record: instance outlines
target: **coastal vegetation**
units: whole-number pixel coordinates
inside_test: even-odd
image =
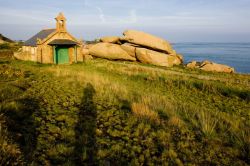
[[[0,43],[0,57],[1,59],[6,58],[4,59],[12,58],[14,54],[14,52],[21,48],[21,44],[20,42],[18,43],[2,42],[4,43]]]
[[[205,72],[197,69],[188,69],[181,66],[170,68],[160,67],[132,62],[110,61],[102,59],[95,59],[71,65],[47,65],[2,58],[0,64],[0,165],[79,165],[83,164],[102,165],[212,165],[250,165],[250,75]]]

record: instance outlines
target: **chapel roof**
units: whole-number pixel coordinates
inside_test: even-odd
[[[26,46],[31,46],[36,47],[37,45],[37,40],[38,38],[42,40],[46,38],[51,34],[57,30],[55,29],[45,29],[43,30],[42,30],[38,33],[26,41],[25,41],[23,45]]]

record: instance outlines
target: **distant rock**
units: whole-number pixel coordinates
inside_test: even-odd
[[[200,63],[197,64],[201,66],[199,67],[201,67],[208,64],[213,64],[214,62],[206,60],[204,61],[203,61]]]
[[[197,68],[201,70],[215,72],[233,73],[235,72],[234,68],[231,67],[223,64],[218,64],[211,61],[206,60],[202,62],[199,62],[193,61],[187,64],[187,68],[191,68],[192,69]]]
[[[188,69],[189,68],[193,69],[199,67],[198,65],[197,67],[197,62],[195,61],[191,61],[193,62],[190,62],[186,65]]]
[[[206,64],[202,64],[204,65],[200,67],[200,69],[205,71],[220,72],[229,73],[233,73],[235,72],[234,68],[231,67],[226,65],[214,63],[210,63]]]
[[[118,42],[120,38],[116,36],[105,36],[107,37],[103,37],[99,40],[102,42],[107,43],[114,43],[114,44]]]
[[[139,45],[144,47],[149,48],[156,51],[164,52],[169,54],[173,53],[173,50],[170,44],[170,43],[165,40],[150,34],[144,32],[133,30],[128,30],[123,33],[124,35],[125,36],[121,38],[121,40],[126,41],[130,43],[138,44]]]
[[[128,54],[125,50],[122,49],[120,45],[113,44],[109,43],[98,43],[91,47],[89,51],[90,53],[90,55],[97,57],[113,60],[121,60],[136,61],[136,59]]]
[[[171,67],[176,64],[180,62],[179,58],[176,56],[171,56],[167,54],[162,53],[147,49],[143,48],[136,48],[136,55],[137,61],[138,59],[141,63],[150,64],[151,64],[159,66]]]

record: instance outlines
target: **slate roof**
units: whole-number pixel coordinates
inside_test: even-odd
[[[26,41],[25,41],[23,45],[26,46],[33,46],[33,47],[37,46],[37,38],[40,38],[42,40],[49,36],[51,34],[57,30],[55,29],[44,29],[46,30],[42,30],[38,33]]]
[[[56,39],[54,40],[47,44],[52,45],[77,45],[77,42],[67,39]]]

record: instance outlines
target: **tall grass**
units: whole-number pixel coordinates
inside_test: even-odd
[[[199,126],[201,129],[201,130],[206,137],[213,137],[211,136],[215,135],[215,131],[217,123],[218,123],[218,118],[217,120],[216,115],[217,117],[216,112],[214,116],[211,116],[211,113],[208,111],[202,110],[198,112],[197,113],[197,118]]]
[[[159,118],[159,114],[158,116],[157,112],[155,112],[149,109],[149,107],[144,103],[132,103],[132,107],[131,108],[134,115],[141,119],[145,119],[156,123],[159,123],[160,119]]]

